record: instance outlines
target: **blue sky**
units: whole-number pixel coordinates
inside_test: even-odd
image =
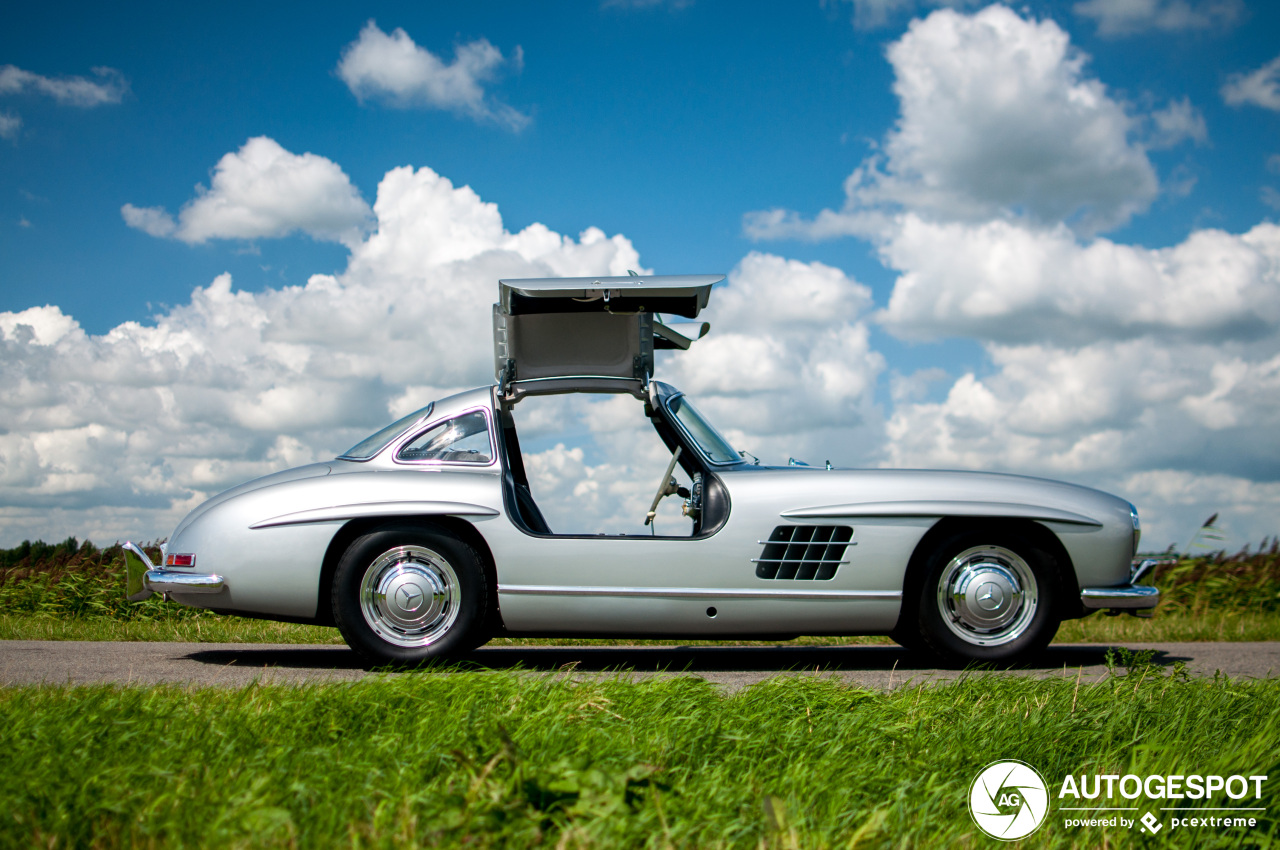
[[[1275,440],[1278,274],[1271,230],[1280,202],[1280,97],[1277,93],[1280,11],[1249,0],[1091,0],[984,8],[981,4],[870,0],[799,3],[598,2],[523,4],[220,4],[216,10],[136,4],[120,8],[55,4],[13,10],[1,35],[0,146],[0,330],[6,334],[0,484],[0,544],[34,534],[159,537],[190,504],[237,479],[334,452],[348,438],[425,394],[487,380],[487,337],[445,366],[426,343],[417,375],[394,375],[363,360],[378,354],[307,328],[286,290],[327,274],[353,300],[369,286],[395,304],[414,287],[484,314],[498,273],[597,272],[628,261],[658,272],[734,272],[730,285],[755,299],[835,304],[846,312],[782,320],[725,307],[720,348],[669,368],[704,391],[706,410],[761,453],[835,456],[847,464],[1001,468],[1091,483],[1137,501],[1162,544],[1187,539],[1204,515],[1220,510],[1236,544],[1280,531],[1280,452]],[[278,149],[287,163],[310,153],[317,193],[234,226],[197,200],[246,204],[223,157],[252,163]],[[452,204],[397,208],[421,226],[398,243],[380,209],[383,178],[406,165],[450,181]],[[589,227],[626,244],[611,254],[539,253],[502,242],[536,223],[579,244]],[[724,366],[743,358],[764,374],[794,367],[815,378],[782,403],[806,414],[796,421],[758,414],[771,403],[767,382]],[[388,52],[400,29],[407,48],[438,63],[395,78]],[[223,384],[240,386],[248,413],[212,416],[203,406]],[[414,255],[414,239],[465,242],[483,230],[484,251]],[[416,314],[423,334],[445,335],[438,301]],[[502,231],[467,229],[483,203],[496,205]],[[304,347],[328,339],[324,356],[272,349],[278,331]],[[305,417],[323,391],[361,404]],[[421,280],[378,264],[398,251],[421,266]],[[172,369],[141,375],[134,364],[163,351],[176,358]],[[253,303],[213,297],[221,274]],[[1018,83],[1022,59],[1047,68],[1040,83]],[[209,329],[243,320],[257,331],[223,338]],[[105,466],[83,454],[109,444],[121,463]],[[488,49],[470,77],[456,56]],[[362,47],[365,77],[340,64]],[[245,359],[218,359],[223,346],[241,346]],[[227,318],[239,308],[260,310],[260,320]],[[163,428],[128,405],[169,416]],[[431,94],[445,76],[463,89]],[[192,359],[188,333],[210,350]],[[1122,285],[1107,275],[1135,263]],[[112,331],[132,321],[156,332]],[[860,365],[831,378],[839,360]],[[862,168],[860,190],[844,182]],[[719,369],[719,385],[696,373]]]
[[[313,151],[339,163],[366,195],[392,166],[424,164],[500,204],[510,228],[538,221],[569,234],[591,225],[649,244],[645,261],[659,269],[727,269],[752,247],[740,228],[743,211],[781,203],[801,208],[823,205],[872,137],[880,136],[895,114],[880,36],[856,33],[843,10],[808,9],[805,15],[767,4],[744,16],[735,4],[642,9],[604,8],[589,2],[533,11],[520,4],[429,4],[416,9],[342,4],[298,10],[229,6],[214,19],[202,11],[149,10],[139,19],[93,8],[76,10],[74,31],[68,33],[66,10],[50,6],[43,21],[33,14],[5,36],[6,62],[52,76],[89,73],[92,65],[125,70],[131,91],[118,106],[80,111],[33,97],[8,99],[7,109],[26,113],[24,137],[4,152],[5,218],[31,220],[33,227],[5,234],[5,309],[23,309],[44,297],[51,280],[68,281],[62,302],[95,332],[144,313],[148,302],[173,302],[221,271],[231,270],[242,287],[304,282],[310,273],[341,269],[345,251],[318,251],[304,239],[256,244],[261,256],[244,256],[242,244],[222,244],[197,252],[155,244],[125,229],[118,210],[123,203],[182,205],[220,156],[252,136],[267,135],[292,151]],[[362,106],[334,72],[340,52],[371,18],[387,31],[402,26],[422,47],[449,58],[456,44],[484,37],[505,53],[523,47],[526,67],[493,86],[494,95],[532,117],[525,130],[512,134],[438,110]],[[867,258],[867,246],[825,245],[804,252],[847,262]]]

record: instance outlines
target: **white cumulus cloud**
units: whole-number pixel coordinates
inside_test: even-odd
[[[1168,248],[1148,249],[1081,234],[1064,223],[997,211],[987,217],[943,216],[928,198],[858,211],[886,266],[898,273],[893,294],[878,312],[867,287],[835,267],[753,251],[734,267],[704,316],[714,328],[689,351],[662,354],[656,376],[685,390],[736,446],[777,464],[792,456],[817,464],[967,467],[1050,475],[1108,489],[1136,502],[1147,520],[1147,541],[1182,540],[1215,509],[1242,542],[1275,533],[1280,501],[1280,228],[1265,222],[1241,234],[1205,229]],[[383,423],[443,394],[493,380],[489,309],[499,277],[646,273],[630,240],[589,227],[573,238],[538,224],[511,233],[495,204],[425,167],[387,171],[369,208],[335,162],[293,155],[265,138],[223,158],[209,187],[177,214],[129,205],[122,213],[132,227],[174,238],[250,238],[299,231],[346,241],[351,257],[342,274],[313,276],[305,286],[241,293],[224,274],[148,324],[132,322],[93,336],[53,304],[0,315],[0,538],[87,536],[96,540],[160,536],[203,497],[257,475],[333,455]],[[638,448],[646,427],[619,399],[594,399],[576,409],[553,404],[521,421],[534,489],[556,528],[571,520],[635,530],[662,469],[661,446]],[[876,323],[895,336],[924,340],[958,336],[978,341],[988,356],[983,368],[954,375],[936,367],[891,379],[892,408],[883,412],[875,397],[885,359],[871,344]],[[292,201],[259,197],[252,186],[255,167],[300,197],[320,182],[350,218],[304,219]],[[941,123],[912,124],[928,135],[950,132]],[[849,213],[832,213],[833,226],[849,227]],[[211,195],[222,199],[207,210],[190,211]],[[943,142],[922,137],[922,151]]]
[[[0,538],[76,534],[102,540],[165,535],[181,515],[213,492],[275,469],[332,456],[374,428],[432,398],[493,380],[489,309],[500,276],[623,274],[643,267],[629,240],[590,227],[573,239],[536,224],[515,233],[506,230],[497,207],[427,168],[388,171],[377,189],[376,230],[355,246],[343,274],[313,276],[305,286],[253,293],[237,291],[226,274],[146,325],[130,322],[95,337],[53,305],[0,315]],[[830,455],[839,463],[863,458],[878,445],[879,416],[872,399],[883,359],[868,344],[869,290],[837,269],[753,252],[733,270],[707,315],[716,329],[690,351],[662,357],[657,376],[689,391],[740,446],[778,463],[793,455],[821,463],[834,434],[849,438]],[[637,402],[629,398],[592,399],[579,404],[529,405],[518,411],[536,493],[554,524],[637,530],[666,459]],[[663,532],[682,528],[676,499],[663,507]],[[562,442],[538,445],[558,433]]]
[[[830,451],[831,431],[848,434],[848,442],[832,455],[839,462],[865,461],[878,437],[867,437],[879,428],[880,414],[874,403],[875,385],[885,365],[882,355],[871,347],[866,315],[871,305],[870,290],[834,267],[752,252],[730,272],[727,285],[716,290],[702,318],[710,321],[713,331],[686,351],[665,357],[660,372],[691,397],[739,448],[747,449],[768,462],[786,462],[788,456],[800,457],[814,451]]]
[[[125,203],[121,212],[126,224],[154,236],[175,238],[193,245],[213,239],[241,239],[278,238],[300,231],[320,240],[357,244],[370,221],[370,208],[338,164],[313,153],[293,154],[268,137],[249,138],[239,151],[225,154],[214,167],[209,187],[197,186],[197,196],[183,206],[176,219],[162,207],[140,207]]]
[[[998,220],[979,225],[935,224],[907,215],[881,249],[885,263],[901,272],[887,307],[875,316],[895,335],[910,338],[960,337],[979,340],[989,358],[991,370],[952,376],[939,398],[908,386],[899,397],[887,425],[886,465],[999,469],[1075,480],[1124,494],[1146,511],[1145,498],[1156,506],[1153,538],[1170,542],[1216,509],[1231,517],[1239,543],[1274,533],[1280,509],[1275,483],[1280,476],[1280,308],[1280,227],[1265,222],[1240,235],[1205,229],[1168,248],[1149,249],[1098,239],[1081,243],[1067,228],[1036,229]],[[1217,492],[1267,496],[1269,502],[1176,500],[1156,484],[1203,479]],[[1240,487],[1219,487],[1228,478]]]
[[[348,268],[339,275],[315,275],[305,285],[252,293],[236,290],[229,275],[222,275],[149,323],[127,322],[101,335],[89,334],[55,305],[0,314],[0,540],[77,535],[97,540],[163,536],[193,505],[221,489],[276,469],[331,457],[377,427],[433,398],[493,380],[490,311],[499,277],[616,274],[643,267],[629,240],[588,227],[576,240],[537,224],[513,234],[505,229],[496,207],[431,170],[404,167],[387,173],[377,189],[375,232],[352,244]]]
[[[519,73],[523,63],[523,54],[518,46],[508,58],[485,38],[456,46],[454,62],[449,63],[419,45],[400,27],[386,34],[371,19],[361,31],[357,39],[345,48],[335,72],[358,98],[381,101],[398,108],[429,107],[451,111],[479,120],[492,122],[513,130],[519,130],[529,122],[528,116],[486,94],[485,84],[492,82],[507,68]]]
[[[781,209],[749,214],[745,220],[747,234],[757,238],[873,235],[884,221],[875,212],[903,208],[940,220],[979,221],[997,217],[1019,217],[1041,222],[1067,221],[1084,234],[1121,224],[1150,204],[1160,189],[1156,173],[1136,135],[1142,124],[1098,80],[1085,73],[1087,57],[1071,46],[1069,36],[1054,21],[1025,19],[1003,5],[993,5],[970,16],[945,8],[912,23],[907,33],[887,48],[902,114],[878,153],[862,163],[845,182],[845,205],[840,211],[825,210],[811,221]],[[1180,133],[1194,138],[1195,127],[1182,126]],[[1177,116],[1166,119],[1172,133]]]
[[[1274,436],[1280,428],[1280,230],[1266,221],[1240,234],[1205,228],[1168,247],[1149,249],[1096,236],[1145,209],[1160,190],[1147,150],[1209,141],[1203,114],[1185,97],[1143,112],[1117,98],[1086,72],[1086,60],[1056,23],[1029,19],[997,4],[971,15],[939,9],[888,47],[902,113],[878,151],[844,181],[845,205],[809,218],[782,208],[749,214],[743,228],[754,238],[858,236],[874,243],[885,266],[899,273],[887,303],[868,319],[903,340],[975,340],[986,354],[982,368],[951,373],[935,367],[890,377],[892,405],[885,422],[879,462],[887,466],[994,469],[1064,478],[1121,493],[1149,514],[1148,540],[1185,541],[1207,514],[1221,509],[1239,543],[1275,533],[1280,511],[1280,454]],[[1187,28],[1223,5],[1095,2],[1076,7],[1081,14],[1131,12],[1128,27]],[[1280,61],[1231,79],[1222,92],[1228,102],[1280,108]],[[771,363],[766,339],[752,339],[760,362]],[[1118,35],[1119,17],[1104,25]],[[761,380],[782,379],[764,368]]]
[[[1239,236],[1216,230],[1198,230],[1177,246],[1152,250],[1099,238],[1083,244],[1064,226],[1041,230],[999,220],[978,224],[936,224],[906,213],[880,249],[885,264],[901,272],[886,308],[877,316],[894,334],[919,340],[962,335],[1006,344],[1048,339],[1071,345],[1157,333],[1216,343],[1271,334],[1280,326],[1280,227],[1266,222]]]
[[[1280,514],[1280,451],[1273,436],[1280,428],[1280,356],[1274,335],[1266,344],[1208,345],[1151,337],[1068,348],[1052,344],[986,345],[995,370],[991,375],[961,374],[941,400],[898,404],[888,423],[887,466],[996,469],[1072,480],[1116,492],[1136,502],[1148,521],[1148,540],[1168,542],[1187,537],[1208,512],[1224,511],[1242,542],[1273,534]],[[1234,480],[1251,485],[1243,491],[1270,494],[1265,502],[1220,501],[1205,494],[1178,505],[1152,487],[1155,481],[1171,478],[1184,482]],[[1154,513],[1145,498],[1158,494]]]
[[[122,216],[128,226],[142,231],[154,237],[161,238],[172,236],[177,228],[177,224],[170,213],[162,207],[138,207],[126,202],[122,207],[121,212]]]

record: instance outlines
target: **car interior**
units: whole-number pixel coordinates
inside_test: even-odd
[[[655,386],[654,398],[636,402],[636,414],[645,418],[665,450],[665,463],[656,467],[645,465],[632,469],[646,489],[646,504],[650,509],[649,515],[635,516],[634,530],[612,533],[581,527],[553,527],[539,507],[520,443],[517,421],[519,404],[529,404],[532,398],[524,395],[519,402],[505,402],[501,404],[498,440],[504,471],[504,495],[511,515],[520,528],[530,534],[561,537],[594,537],[603,535],[612,537],[695,538],[710,536],[724,524],[729,512],[728,494],[718,476],[671,422]],[[681,506],[683,518],[672,519],[673,510],[668,506],[661,519],[654,518],[659,503],[673,497]],[[572,516],[566,524],[574,526]]]

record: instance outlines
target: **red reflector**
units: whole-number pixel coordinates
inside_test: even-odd
[[[195,563],[196,554],[168,554],[165,562],[166,566],[183,567],[193,567]]]

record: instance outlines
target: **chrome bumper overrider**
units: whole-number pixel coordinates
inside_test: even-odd
[[[171,593],[218,593],[225,585],[224,577],[214,574],[203,574],[156,568],[142,550],[130,541],[123,545],[126,568],[126,593],[129,601],[141,601],[158,592],[166,596]]]
[[[1157,587],[1145,586],[1136,586],[1129,585],[1118,587],[1094,588],[1084,588],[1081,593],[1081,599],[1084,606],[1091,609],[1113,608],[1118,609],[1144,609],[1153,608],[1158,604],[1160,593]]]
[[[1084,607],[1091,610],[1110,609],[1116,612],[1124,611],[1141,616],[1150,616],[1159,601],[1160,593],[1159,588],[1137,584],[1155,566],[1172,562],[1166,559],[1157,559],[1149,558],[1134,562],[1131,566],[1131,576],[1128,584],[1114,587],[1090,587],[1081,589],[1081,601]]]

